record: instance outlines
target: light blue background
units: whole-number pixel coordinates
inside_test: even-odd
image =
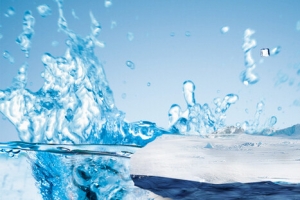
[[[257,102],[263,99],[265,103],[265,108],[262,118],[262,123],[273,115],[279,119],[274,128],[285,128],[300,122],[300,105],[294,105],[295,100],[300,102],[300,75],[296,74],[300,67],[300,31],[296,30],[297,23],[300,19],[300,0],[255,0],[251,1],[231,0],[215,0],[211,1],[197,0],[112,0],[112,7],[106,8],[103,0],[64,0],[64,13],[70,29],[83,36],[90,34],[90,24],[89,11],[93,11],[95,18],[103,25],[99,40],[106,42],[106,48],[96,48],[95,52],[99,59],[103,62],[107,77],[114,94],[116,104],[119,109],[125,112],[127,121],[149,120],[156,123],[162,127],[168,128],[168,110],[173,103],[178,103],[184,110],[186,107],[182,93],[182,83],[186,80],[192,80],[196,86],[196,101],[202,104],[208,103],[213,107],[212,100],[216,97],[223,97],[229,93],[235,93],[240,97],[238,102],[230,107],[227,113],[227,125],[253,119]],[[28,88],[36,92],[42,85],[43,81],[40,75],[43,70],[43,66],[40,59],[44,52],[48,52],[55,56],[62,56],[66,49],[64,42],[67,38],[63,33],[57,31],[58,12],[56,3],[52,0],[38,1],[10,0],[0,0],[0,33],[4,36],[0,40],[0,90],[9,87],[20,66],[25,62],[29,63]],[[241,83],[239,76],[244,69],[244,56],[242,48],[244,32],[249,27],[257,32],[251,37],[257,41],[257,47],[251,52],[257,65],[255,72],[260,76],[260,81],[254,85],[246,86]],[[32,39],[32,49],[28,60],[15,40],[22,31],[22,20],[25,10],[31,10],[36,22],[34,27],[35,33]],[[0,141],[18,140],[17,132],[8,120],[3,120],[1,114],[0,125]],[[277,56],[261,59],[260,54],[260,48],[274,48],[281,45],[281,51]],[[42,4],[48,4],[52,10],[52,15],[42,18],[38,13],[36,7]],[[1,56],[4,51],[9,51],[15,59],[16,63],[12,64]],[[275,85],[278,80],[278,73],[284,74],[288,78],[286,82]],[[15,15],[8,17],[3,16],[11,5],[15,10]],[[135,70],[129,69],[125,64],[128,59],[135,63]],[[219,30],[224,26],[229,26],[230,30],[223,35]],[[135,35],[133,41],[128,41],[127,32],[131,32]],[[111,21],[117,22],[116,28],[111,28]],[[75,19],[72,15],[73,8],[79,19]],[[52,46],[52,41],[58,41],[58,46]],[[185,35],[186,31],[191,32],[189,37]],[[122,98],[122,93],[126,93],[126,99]],[[277,110],[280,105],[282,110]],[[171,36],[172,31],[175,35]],[[151,85],[147,86],[148,81]]]

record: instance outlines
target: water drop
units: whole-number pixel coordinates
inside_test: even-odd
[[[170,35],[172,37],[176,36],[175,35],[175,32],[171,32]]]
[[[299,31],[300,31],[300,20],[299,20],[296,25],[296,30]]]
[[[125,94],[127,93],[122,93],[121,97],[123,98],[121,99],[125,99],[127,95]]]
[[[110,28],[113,29],[117,26],[117,22],[115,21],[111,21],[111,25]]]
[[[104,0],[104,6],[107,8],[111,6],[112,6],[112,0]]]
[[[279,106],[277,109],[279,111],[283,110],[281,109],[283,108]]]
[[[75,19],[79,19],[79,18],[76,14],[74,9],[72,9],[72,15]]]
[[[297,76],[298,74],[300,77],[300,68],[297,72]]]
[[[37,9],[39,13],[41,16],[42,17],[46,17],[52,14],[51,8],[47,5],[45,4],[38,6]]]
[[[186,31],[185,34],[186,37],[190,37],[191,36],[191,32],[190,31]]]
[[[32,16],[31,11],[27,11],[24,13],[23,22],[23,31],[18,37],[16,40],[17,43],[21,46],[21,50],[26,54],[24,55],[28,58],[29,57],[29,53],[31,46],[31,39],[34,33],[33,27],[35,23],[35,18]]]
[[[52,41],[51,45],[54,47],[58,46],[59,43],[56,41]]]
[[[4,38],[3,37],[3,36],[0,32],[0,39]]]
[[[134,34],[132,32],[128,32],[127,35],[128,40],[131,41],[134,39]]]
[[[296,99],[295,101],[294,99],[293,105],[296,106],[300,106],[300,100]]]
[[[281,48],[282,47],[278,46],[274,48],[270,51],[270,55],[273,56],[274,56],[280,53],[281,49]]]
[[[14,59],[8,51],[4,51],[3,53],[3,57],[8,60],[9,60],[9,61],[12,65],[14,63]]]
[[[15,9],[13,7],[9,7],[7,11],[4,15],[5,17],[9,17],[14,15],[15,13]]]
[[[245,111],[248,115],[249,111],[248,108],[247,110],[246,108]]]
[[[148,81],[147,86],[150,86],[152,84],[149,82]]]
[[[270,127],[274,126],[277,122],[277,118],[274,116],[272,116],[270,120],[269,125]]]
[[[222,34],[227,33],[229,31],[229,27],[227,26],[223,26],[225,27],[222,27],[220,31],[221,31]]]
[[[126,63],[127,67],[128,67],[133,70],[134,68],[135,70],[135,64],[131,61],[126,61]]]

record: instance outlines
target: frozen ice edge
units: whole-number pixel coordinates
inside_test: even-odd
[[[130,161],[131,170],[131,174],[142,175],[148,175],[182,179],[216,184],[237,182],[244,183],[266,181],[270,181],[278,183],[300,183],[300,175],[299,171],[300,165],[300,140],[287,136],[255,136],[241,133],[231,137],[207,138],[202,138],[198,136],[168,135],[161,136],[154,141],[143,148],[138,150],[132,157]],[[209,143],[213,148],[207,148]]]

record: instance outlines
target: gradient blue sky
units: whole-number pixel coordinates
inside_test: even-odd
[[[131,121],[146,120],[154,122],[163,127],[168,128],[168,110],[173,103],[178,103],[184,110],[186,107],[182,93],[182,83],[186,80],[192,80],[196,86],[196,100],[201,104],[207,103],[213,107],[212,100],[216,97],[223,97],[229,93],[239,94],[239,101],[228,110],[226,123],[229,125],[253,119],[257,102],[263,99],[265,103],[265,108],[262,118],[262,124],[269,117],[276,116],[278,120],[275,128],[283,128],[300,123],[300,77],[297,73],[300,68],[300,30],[295,29],[300,18],[300,0],[255,0],[251,1],[231,0],[112,0],[112,7],[104,7],[104,0],[64,0],[64,14],[70,28],[80,35],[85,36],[90,33],[90,21],[89,12],[92,11],[96,19],[101,23],[102,29],[99,39],[107,44],[105,48],[96,48],[95,53],[103,63],[107,78],[114,93],[115,101],[118,108],[126,113],[126,120]],[[62,56],[66,49],[64,42],[67,38],[63,33],[57,31],[58,12],[56,3],[52,0],[25,1],[21,0],[0,0],[0,32],[3,36],[0,40],[0,90],[9,87],[20,66],[27,61],[29,65],[29,89],[36,91],[42,86],[43,80],[40,75],[43,70],[41,59],[43,53],[48,52],[55,56]],[[244,69],[244,56],[242,48],[244,32],[249,27],[257,32],[251,37],[257,41],[257,47],[251,52],[257,65],[255,72],[259,75],[260,81],[254,85],[246,86],[241,83],[239,76]],[[22,31],[22,18],[26,10],[31,10],[36,22],[34,27],[35,33],[32,39],[32,49],[30,53],[30,58],[26,58],[15,40]],[[0,123],[0,141],[18,140],[17,132],[8,120],[3,120],[1,114]],[[277,56],[261,59],[260,54],[260,48],[274,48],[281,45],[281,51]],[[44,19],[38,13],[36,7],[46,3],[52,10],[52,14]],[[1,55],[5,51],[9,51],[16,61],[12,64]],[[9,7],[14,7],[15,15],[8,17],[3,16]],[[135,70],[129,69],[125,64],[128,59],[135,63]],[[279,75],[287,77],[287,81],[276,85]],[[229,26],[230,30],[225,34],[221,34],[220,29],[224,26]],[[127,32],[133,32],[134,40],[128,41]],[[116,26],[112,30],[111,25],[112,21],[116,21]],[[79,19],[71,15],[73,9]],[[52,45],[53,41],[59,42],[57,46]],[[122,93],[126,93],[126,99],[122,98]],[[190,31],[190,36],[186,36],[186,31]],[[151,85],[147,86],[148,81]],[[278,110],[279,105],[282,109]]]

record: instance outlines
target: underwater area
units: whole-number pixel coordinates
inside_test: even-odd
[[[19,0],[0,0],[0,118],[0,199],[210,199],[300,199],[300,116],[300,15],[297,9],[300,5],[297,1],[197,1],[101,0],[76,1],[66,0],[23,1]]]

